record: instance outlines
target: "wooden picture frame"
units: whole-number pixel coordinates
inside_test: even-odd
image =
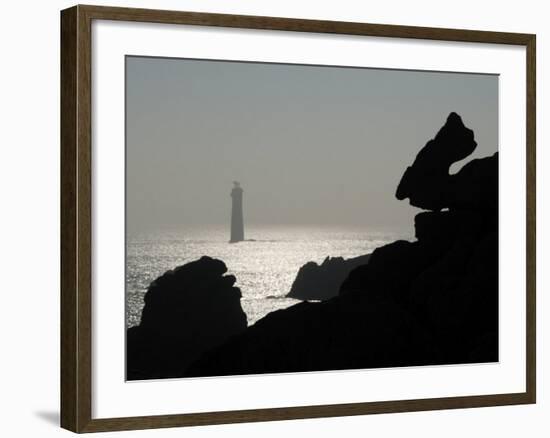
[[[283,18],[90,6],[79,5],[62,11],[61,16],[61,427],[76,432],[91,432],[294,419],[493,406],[536,403],[535,240],[535,136],[535,95],[536,87],[535,72],[536,35],[527,34],[432,28]],[[527,225],[526,248],[526,391],[517,393],[307,406],[118,418],[92,418],[92,210],[92,158],[91,154],[92,110],[91,74],[92,68],[92,24],[93,20],[107,20],[302,32],[497,44],[522,46],[526,48],[526,163],[526,221]]]

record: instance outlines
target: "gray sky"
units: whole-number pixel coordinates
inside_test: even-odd
[[[306,224],[352,226],[409,230],[417,209],[395,199],[394,193],[403,172],[426,142],[435,136],[451,111],[457,112],[474,132],[478,147],[472,157],[488,156],[498,149],[498,80],[497,76],[355,68],[132,57],[127,57],[127,224],[129,232],[195,224],[228,224],[230,216],[230,194],[233,179],[240,181],[244,189],[244,224]]]

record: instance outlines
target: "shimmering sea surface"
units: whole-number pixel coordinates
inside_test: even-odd
[[[299,301],[285,297],[289,290],[300,267],[308,261],[322,262],[327,256],[340,256],[348,258],[371,253],[375,248],[398,239],[410,240],[411,236],[394,232],[362,229],[341,229],[324,227],[274,226],[250,227],[246,228],[246,238],[251,240],[229,244],[228,227],[205,226],[196,228],[176,229],[127,236],[126,274],[127,326],[139,325],[145,292],[152,281],[166,271],[206,255],[223,260],[228,268],[228,273],[235,275],[242,294],[241,304],[251,325],[270,312],[290,306]]]

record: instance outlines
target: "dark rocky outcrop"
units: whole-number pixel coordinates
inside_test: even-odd
[[[245,331],[220,347],[209,352],[187,369],[184,376],[203,376],[298,372],[393,366],[421,365],[425,363],[434,363],[437,359],[432,349],[430,334],[413,319],[410,314],[390,300],[379,298],[365,302],[364,296],[348,295],[317,303],[302,302],[289,308],[271,313]]]
[[[407,169],[399,185],[396,196],[400,199],[409,198],[412,205],[428,210],[418,214],[415,219],[416,242],[398,241],[376,249],[367,263],[354,269],[342,284],[339,295],[319,303],[304,302],[272,313],[222,345],[207,352],[187,368],[181,370],[182,376],[196,376],[269,373],[498,361],[498,155],[469,162],[456,175],[449,175],[449,165],[470,155],[476,146],[472,131],[465,127],[457,114],[451,112],[444,127],[420,152],[412,166]]]
[[[461,117],[452,112],[448,117],[446,122],[434,139],[430,140],[419,152],[412,166],[407,168],[398,186],[396,193],[397,199],[402,200],[408,197],[411,205],[424,209],[437,210],[450,207],[453,202],[453,197],[457,195],[452,182],[453,178],[449,174],[449,169],[452,164],[469,156],[475,149],[477,144],[474,140],[473,131],[464,126]]]
[[[145,296],[145,301],[140,324],[127,330],[127,380],[175,377],[181,375],[181,371],[204,352],[221,344],[231,336],[242,332],[247,326],[246,316],[240,305],[241,292],[234,284],[236,280],[233,275],[225,275],[227,268],[223,262],[209,257],[202,258],[167,272],[152,282]]]
[[[315,262],[308,262],[300,268],[288,294],[287,297],[303,300],[326,300],[338,295],[342,283],[353,269],[368,262],[370,254],[348,259],[340,257],[327,257],[320,265]]]

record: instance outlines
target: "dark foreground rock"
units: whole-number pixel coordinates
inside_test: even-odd
[[[153,282],[147,291],[140,325],[127,329],[127,380],[175,377],[180,375],[182,370],[206,351],[220,345],[230,337],[243,331],[247,325],[247,318],[240,305],[241,292],[234,284],[236,280],[233,275],[224,275],[228,269],[222,261],[203,256],[201,259],[167,272]]]
[[[184,376],[210,376],[316,371],[376,367],[418,365],[435,362],[437,357],[432,349],[432,342],[428,332],[422,327],[405,311],[390,300],[380,299],[365,303],[362,296],[349,295],[318,303],[303,302],[286,309],[273,312],[222,346],[206,354],[185,372]]]
[[[181,369],[181,376],[203,376],[249,374],[483,362],[498,361],[498,155],[469,162],[455,176],[448,173],[451,164],[468,156],[476,146],[472,131],[464,126],[459,116],[452,113],[436,137],[421,150],[412,166],[407,169],[395,195],[400,199],[409,198],[412,205],[429,210],[418,214],[415,219],[416,242],[398,241],[374,250],[367,264],[354,268],[342,285],[339,295],[319,303],[304,302],[268,315],[240,334],[204,354],[186,369]]]
[[[451,206],[452,198],[457,195],[452,183],[453,177],[449,175],[449,169],[452,164],[465,158],[471,154],[477,146],[474,137],[473,131],[464,126],[461,117],[452,112],[448,117],[446,122],[434,139],[430,140],[419,152],[412,166],[407,168],[398,186],[396,193],[397,199],[402,200],[408,197],[411,205],[424,209],[435,210],[440,210]]]
[[[292,285],[287,297],[303,300],[326,300],[338,295],[342,283],[353,269],[369,262],[370,254],[348,259],[340,257],[327,257],[320,265],[314,262],[309,262],[301,267]]]

